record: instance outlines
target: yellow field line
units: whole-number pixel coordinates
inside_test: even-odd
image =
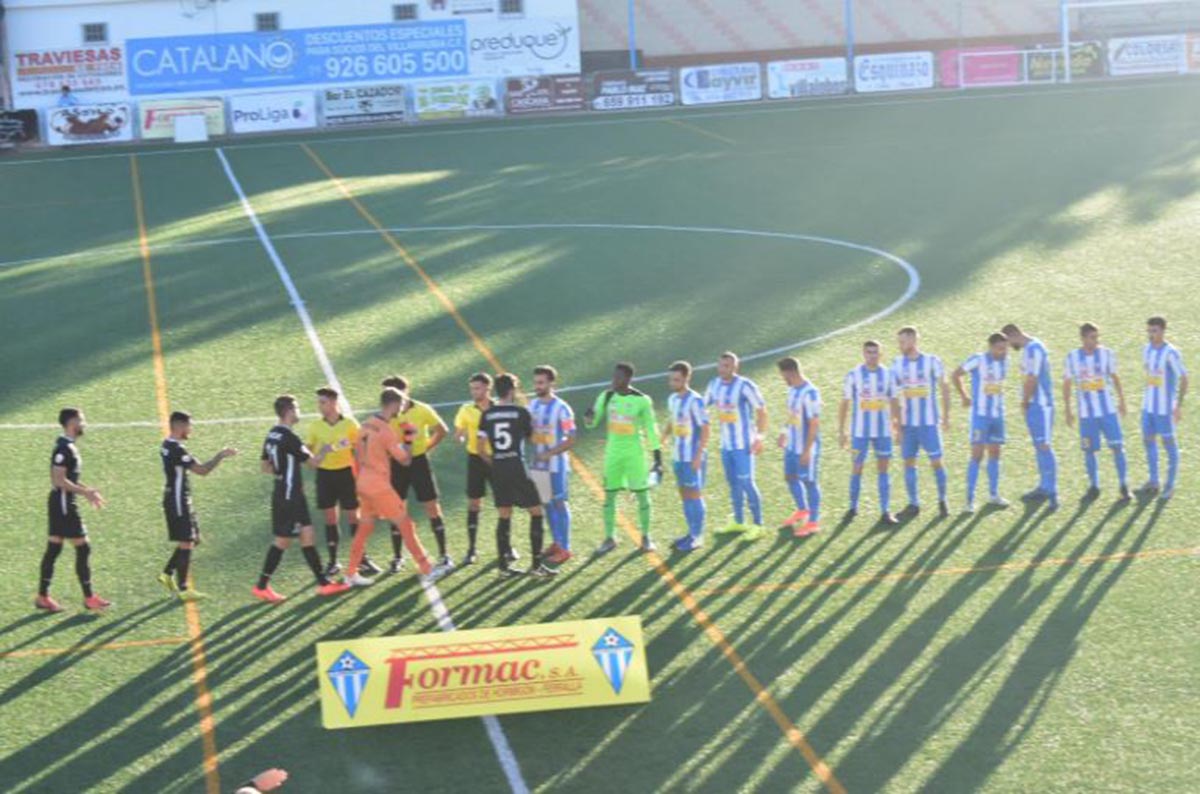
[[[816,578],[790,583],[767,583],[756,585],[737,585],[694,590],[696,596],[706,596],[807,590],[821,587],[901,581],[940,576],[960,576],[986,572],[1027,570],[1045,567],[1063,567],[1080,564],[1129,560],[1139,560],[1196,555],[1200,555],[1200,548],[1175,548],[1143,551],[1088,555],[1071,558],[1047,558],[1039,560],[1019,561],[980,566],[952,567],[884,574],[864,574],[844,577]]]
[[[0,659],[9,659],[31,657],[68,655],[78,653],[148,647],[168,645],[178,645],[189,641],[190,637],[170,637],[164,638],[126,641],[107,643],[83,643],[63,648],[47,648],[0,652]]]
[[[715,622],[699,605],[696,599],[675,576],[665,561],[656,553],[648,553],[647,558],[669,589],[678,597],[711,642],[719,649],[754,695],[755,702],[768,713],[780,728],[786,738],[800,753],[831,794],[845,794],[845,789],[832,770],[809,744],[806,738],[785,713],[776,700],[749,669],[742,658]],[[498,372],[505,369],[496,355],[462,315],[452,301],[403,246],[353,194],[343,180],[336,176],[309,146],[301,144],[306,153],[371,226],[377,230],[401,257],[422,279],[491,366]],[[604,499],[604,491],[595,475],[582,459],[572,454],[573,466],[597,498]],[[620,515],[621,525],[632,540],[640,542],[641,535],[624,515]]]
[[[193,680],[196,692],[195,702],[199,717],[206,788],[206,794],[221,794],[218,760],[211,692],[209,688],[204,640],[198,605],[189,601],[184,607],[193,671]],[[169,432],[169,400],[156,298],[138,162],[136,155],[130,155],[130,163],[134,205],[138,230],[139,249],[141,254],[153,352],[156,398],[159,418],[164,434]]]
[[[728,137],[691,123],[677,119],[672,118],[663,120],[666,122],[719,141],[732,146],[738,145],[736,141]]]

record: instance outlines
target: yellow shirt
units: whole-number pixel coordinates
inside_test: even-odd
[[[332,424],[319,417],[306,425],[304,437],[306,445],[315,456],[325,445],[329,445],[334,449],[319,463],[319,470],[337,470],[350,467],[354,464],[353,449],[359,437],[359,422],[353,417],[339,416],[338,420]]]
[[[403,443],[409,446],[413,457],[425,454],[428,448],[430,435],[443,424],[435,410],[423,402],[411,401],[407,410],[403,411],[391,420],[390,424]]]
[[[479,448],[480,440],[478,434],[482,412],[473,401],[462,405],[457,412],[454,423],[455,429],[464,435],[467,452],[473,455],[479,454]]]

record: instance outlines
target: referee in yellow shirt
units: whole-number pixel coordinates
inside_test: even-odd
[[[398,389],[404,396],[401,411],[389,424],[410,451],[412,458],[408,464],[402,465],[393,460],[391,464],[392,487],[405,502],[411,489],[424,509],[436,539],[440,564],[448,568],[454,565],[447,549],[445,526],[439,499],[440,494],[429,456],[448,434],[447,426],[433,408],[427,404],[412,399],[409,394],[410,382],[402,376],[394,375],[383,380],[382,386]],[[399,527],[392,526],[392,539],[394,554],[390,572],[399,572],[403,566],[403,542]]]
[[[467,461],[466,493],[468,500],[467,526],[469,549],[464,561],[468,565],[477,562],[476,545],[481,507],[490,481],[490,468],[480,454],[480,445],[487,442],[480,439],[478,432],[483,412],[493,405],[492,394],[493,381],[490,375],[480,372],[471,376],[468,382],[471,400],[460,407],[455,418],[455,439],[466,445]],[[510,562],[515,561],[515,554]]]

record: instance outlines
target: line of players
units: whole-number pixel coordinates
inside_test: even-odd
[[[328,387],[317,390],[319,417],[295,433],[301,417],[296,399],[286,394],[274,402],[279,421],[263,444],[260,468],[275,479],[272,507],[273,540],[252,595],[272,603],[285,600],[269,583],[291,541],[297,538],[322,596],[369,584],[382,569],[365,555],[365,543],[379,519],[392,524],[392,573],[403,570],[405,547],[425,582],[435,581],[454,569],[430,455],[451,433],[431,406],[413,399],[404,377],[384,379],[379,411],[361,424],[340,411],[340,394]],[[965,513],[974,513],[977,482],[986,458],[989,506],[1003,509],[1009,504],[1000,494],[1000,457],[1006,440],[1004,386],[1009,370],[1009,349],[1020,352],[1021,408],[1036,454],[1040,483],[1022,498],[1058,508],[1057,458],[1052,447],[1055,400],[1048,350],[1042,342],[1011,323],[987,338],[987,346],[947,375],[940,357],[921,351],[917,329],[905,326],[896,334],[900,354],[888,368],[881,363],[881,344],[872,340],[862,345],[863,361],[845,376],[838,414],[839,443],[853,452],[847,521],[857,515],[864,467],[872,450],[876,460],[881,524],[894,525],[919,513],[918,456],[924,451],[934,472],[940,515],[949,515],[948,476],[943,461],[942,434],[950,428],[952,383],[970,417],[971,454],[967,469]],[[692,365],[680,360],[669,367],[668,419],[660,434],[651,397],[633,387],[634,367],[616,364],[611,388],[602,392],[584,416],[586,428],[606,427],[604,534],[597,555],[616,550],[617,499],[622,490],[635,494],[642,549],[653,550],[649,492],[663,477],[662,445],[670,446],[688,533],[671,544],[682,553],[702,547],[707,513],[704,497],[711,430],[709,408],[715,408],[723,463],[734,520],[716,531],[754,541],[766,535],[755,469],[769,425],[767,405],[757,384],[740,374],[737,355],[724,353],[704,396],[691,389]],[[471,400],[458,410],[453,437],[467,448],[467,565],[476,562],[480,510],[490,484],[497,512],[496,543],[499,575],[551,577],[572,557],[568,456],[578,435],[571,407],[554,392],[558,376],[553,366],[534,369],[534,399],[524,407],[516,375],[475,373],[469,380]],[[1079,327],[1081,346],[1066,357],[1061,392],[1068,426],[1078,422],[1089,486],[1084,499],[1100,496],[1099,453],[1102,441],[1112,450],[1121,500],[1131,499],[1120,418],[1128,411],[1114,353],[1099,344],[1099,328],[1087,322]],[[100,508],[104,497],[80,481],[81,460],[75,443],[85,430],[85,417],[78,409],[64,409],[59,416],[63,431],[52,452],[49,534],[35,606],[55,613],[63,608],[48,595],[55,562],[66,540],[76,548],[76,570],[88,610],[100,611],[111,605],[91,590],[88,535],[76,505],[78,495]],[[1166,320],[1155,316],[1147,322],[1142,430],[1150,475],[1139,491],[1166,500],[1172,497],[1180,468],[1176,430],[1189,381],[1179,350],[1165,339]],[[784,426],[777,439],[796,510],[782,523],[801,538],[820,531],[821,394],[794,358],[785,356],[776,365],[788,389]],[[200,538],[187,475],[208,475],[237,450],[225,449],[201,463],[185,449],[193,426],[189,414],[175,412],[161,450],[165,482],[163,505],[173,552],[158,579],[168,592],[187,602],[205,597],[188,586],[191,554]],[[301,478],[301,467],[316,467],[317,505],[323,514],[328,561],[322,566]],[[531,568],[519,570],[510,532],[514,506],[529,511]],[[895,442],[901,447],[908,504],[898,517],[890,511],[889,466]],[[424,509],[439,549],[436,564],[426,554],[404,502],[411,491]],[[337,577],[341,518],[347,519],[352,541],[346,576]],[[1159,444],[1167,456],[1166,483],[1159,479]],[[553,542],[544,548],[544,523],[548,522]]]

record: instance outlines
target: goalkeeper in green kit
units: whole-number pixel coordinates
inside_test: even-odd
[[[661,443],[651,398],[631,386],[635,368],[627,363],[618,363],[614,369],[612,388],[600,394],[595,403],[584,415],[585,428],[592,429],[598,427],[602,419],[607,422],[604,474],[605,501],[604,505],[605,539],[595,552],[600,556],[616,549],[616,514],[618,493],[623,490],[633,491],[638,501],[638,524],[643,534],[642,549],[650,552],[656,548],[650,536],[651,506],[648,490],[662,480],[662,465]],[[649,443],[654,459],[653,467],[647,468],[644,441]]]

